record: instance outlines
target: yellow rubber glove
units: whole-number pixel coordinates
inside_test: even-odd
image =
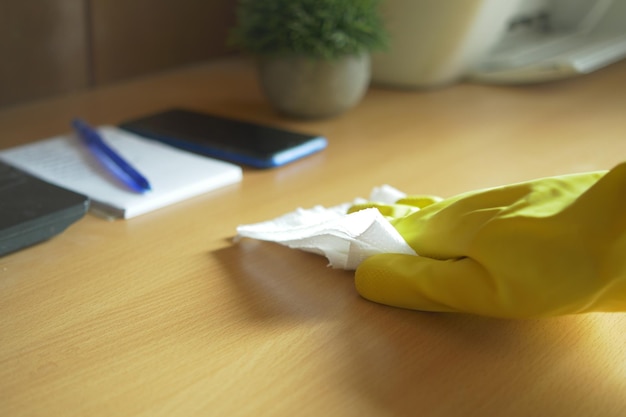
[[[419,256],[392,254],[375,255],[365,260],[356,270],[356,288],[362,296],[373,301],[399,307],[428,311],[463,312],[495,317],[514,318],[538,317],[597,311],[626,311],[626,162],[609,171],[554,177],[467,193],[439,201],[429,197],[416,197],[398,201],[396,205],[378,207]],[[361,205],[350,209],[355,212],[365,206]]]

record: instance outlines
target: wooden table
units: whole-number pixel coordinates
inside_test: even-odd
[[[609,168],[626,158],[626,61],[578,79],[536,86],[519,87],[461,84],[433,91],[403,91],[373,87],[358,107],[336,118],[306,122],[280,118],[267,105],[258,89],[251,64],[240,59],[231,59],[0,111],[0,147],[4,148],[69,131],[68,120],[78,115],[95,124],[113,123],[170,106],[182,106],[324,134],[330,141],[326,151],[277,170],[245,170],[243,182],[127,221],[108,221],[89,215],[52,240],[0,259],[0,416],[424,416],[626,416],[626,314],[595,314],[540,320],[508,321],[453,314],[433,314],[392,308],[363,300],[355,291],[351,272],[327,268],[325,258],[258,241],[231,242],[237,225],[270,219],[299,207],[336,204],[367,195],[372,187],[386,183],[411,193],[431,193],[447,196],[463,191],[550,175]]]

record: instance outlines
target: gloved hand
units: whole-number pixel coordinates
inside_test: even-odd
[[[471,192],[442,200],[426,196],[410,197],[390,206],[371,204],[352,206],[351,211],[376,205],[419,256],[392,254],[375,255],[365,260],[356,270],[356,288],[362,296],[373,301],[399,307],[428,311],[463,312],[495,317],[516,318],[537,317],[597,311],[626,311],[626,163],[622,163],[610,171],[561,176]]]

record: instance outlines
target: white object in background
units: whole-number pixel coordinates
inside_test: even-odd
[[[544,35],[533,42],[529,42],[530,36],[525,36],[523,42],[515,39],[509,39],[501,44],[496,52],[471,72],[468,76],[470,80],[486,83],[519,84],[552,81],[589,73],[618,61],[626,57],[626,34],[564,34],[562,35]]]
[[[372,82],[397,87],[418,88],[442,86],[456,81],[465,75],[467,71],[481,61],[505,32],[510,17],[518,8],[519,0],[464,0],[460,1],[422,0],[385,0],[381,5],[381,11],[385,25],[390,35],[390,50],[372,55]]]
[[[385,0],[381,6],[384,22],[390,34],[389,51],[372,55],[372,82],[402,88],[424,88],[444,86],[466,77],[479,82],[517,84],[555,80],[589,73],[626,57],[626,0],[466,0],[448,1],[426,0]]]
[[[546,3],[543,13],[546,20],[547,28],[531,28],[519,30],[510,30],[488,56],[467,74],[469,78],[475,81],[487,83],[520,84],[557,80],[589,73],[620,60],[626,57],[626,0],[553,0]]]

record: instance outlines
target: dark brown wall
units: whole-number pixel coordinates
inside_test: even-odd
[[[143,75],[221,56],[230,52],[226,44],[228,30],[234,24],[236,0],[40,0],[36,1],[2,0],[0,4],[0,107],[12,105]]]
[[[87,54],[85,16],[85,5],[80,1],[52,0],[26,1],[20,0],[0,0],[0,107],[49,95],[62,93],[86,87],[88,76],[86,69]]]

